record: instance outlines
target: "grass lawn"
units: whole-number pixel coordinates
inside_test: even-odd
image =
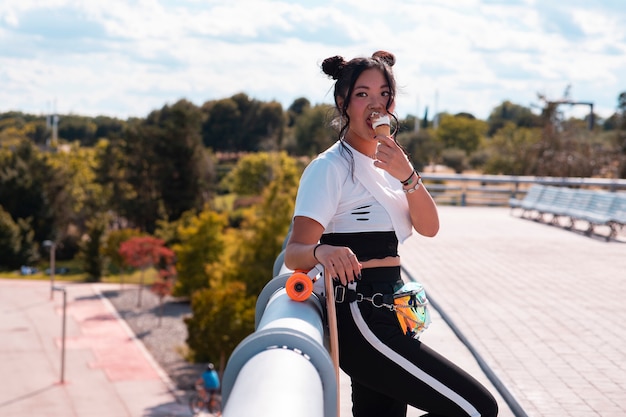
[[[64,268],[68,272],[59,272],[55,273],[55,280],[69,282],[87,282],[88,276],[82,270],[81,262],[75,259],[70,261],[59,261],[55,264],[57,272]],[[11,271],[0,271],[0,278],[9,279],[49,280],[50,280],[49,267],[49,263],[42,263],[37,268],[37,272],[33,274],[23,275],[19,270]],[[142,280],[142,271],[138,270],[130,270],[122,274],[116,273],[108,273],[100,278],[99,282],[110,283],[139,284]],[[144,271],[143,282],[146,285],[150,285],[158,278],[158,272],[152,268]]]

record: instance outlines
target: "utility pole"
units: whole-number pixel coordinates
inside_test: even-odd
[[[59,117],[56,111],[56,100],[55,100],[53,108],[49,113],[46,118],[46,125],[47,129],[51,129],[51,136],[46,139],[46,145],[48,148],[57,144],[58,138],[58,127]]]

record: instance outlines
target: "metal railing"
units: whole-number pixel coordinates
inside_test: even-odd
[[[589,178],[577,177],[548,177],[526,176],[494,175],[447,174],[427,173],[421,173],[424,183],[437,203],[444,205],[473,206],[508,206],[509,198],[522,198],[531,184],[538,184],[580,188],[600,189],[614,192],[626,190],[626,179]]]
[[[315,295],[302,302],[292,301],[285,291],[285,283],[292,273],[283,266],[284,250],[276,259],[274,267],[274,278],[264,287],[257,300],[256,310],[255,331],[240,343],[229,358],[222,381],[223,417],[259,416],[288,417],[296,415],[303,417],[337,417],[337,382],[332,361],[324,343],[323,306]]]

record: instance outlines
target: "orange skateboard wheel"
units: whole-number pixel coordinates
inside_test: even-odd
[[[287,294],[292,300],[297,301],[303,301],[309,298],[312,293],[313,289],[313,283],[311,279],[307,274],[303,272],[297,271],[287,279],[285,286]]]

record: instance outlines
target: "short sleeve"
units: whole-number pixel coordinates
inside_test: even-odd
[[[346,172],[340,164],[335,164],[331,159],[323,157],[319,157],[310,163],[304,171],[301,177],[294,210],[294,216],[302,216],[310,218],[318,222],[326,229],[337,211],[342,188],[346,178]]]

